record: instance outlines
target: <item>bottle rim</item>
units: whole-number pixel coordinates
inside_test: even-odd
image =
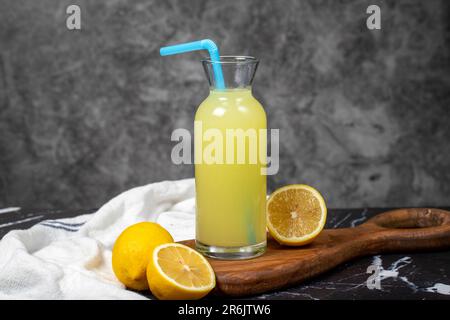
[[[213,61],[210,59],[202,59],[201,61],[202,63],[215,64],[228,65],[232,64],[239,65],[251,64],[255,64],[259,62],[259,59],[256,58],[252,56],[237,56],[227,55],[225,56],[220,56],[220,61]]]

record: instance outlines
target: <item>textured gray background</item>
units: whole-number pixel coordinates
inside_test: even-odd
[[[245,54],[258,56],[262,61],[254,83],[255,95],[265,106],[271,128],[281,128],[281,166],[279,174],[268,179],[270,189],[289,183],[308,183],[322,191],[330,207],[450,205],[450,138],[449,1],[443,1],[212,1],[158,1],[0,0],[0,206],[77,208],[96,207],[125,189],[159,180],[185,178],[193,175],[193,167],[171,165],[171,131],[178,127],[192,128],[194,112],[207,93],[207,84],[197,54],[160,58],[157,49],[162,45],[210,37],[217,41],[223,54]],[[79,4],[82,9],[82,31],[68,31],[65,26],[67,4]],[[382,31],[370,31],[365,27],[366,9],[369,4],[379,4],[382,10]]]

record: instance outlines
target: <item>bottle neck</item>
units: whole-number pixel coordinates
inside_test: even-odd
[[[252,57],[240,56],[221,56],[219,61],[202,60],[202,63],[211,89],[212,88],[226,88],[225,91],[227,91],[241,88],[248,91],[251,91],[251,87],[258,64],[258,60]],[[215,76],[217,72],[218,68],[224,83],[216,83],[217,80]]]

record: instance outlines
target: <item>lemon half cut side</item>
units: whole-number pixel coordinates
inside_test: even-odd
[[[178,300],[183,299],[190,300],[199,299],[205,296],[214,288],[216,283],[214,271],[205,257],[190,247],[177,243],[167,243],[159,246],[154,249],[153,254],[147,269],[147,277],[150,289],[155,296],[159,299],[168,300]]]
[[[327,215],[327,208],[325,202],[321,194],[315,189],[309,186],[302,184],[284,186],[271,194],[267,202],[267,226],[272,237],[281,244],[293,246],[298,246],[307,244],[314,240],[324,227]]]

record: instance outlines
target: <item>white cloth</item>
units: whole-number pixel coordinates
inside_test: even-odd
[[[165,227],[177,241],[194,238],[195,187],[193,178],[176,181],[164,181],[128,190],[109,201],[95,213],[66,219],[44,221],[27,230],[14,230],[5,235],[0,242],[0,299],[146,299],[143,296],[128,290],[116,279],[111,266],[111,250],[116,238],[128,226],[141,221],[154,221]]]

